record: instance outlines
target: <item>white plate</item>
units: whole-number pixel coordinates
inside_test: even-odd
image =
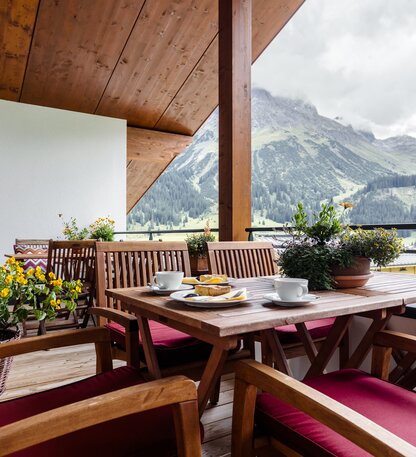
[[[194,286],[182,284],[178,289],[160,289],[159,287],[155,286],[147,286],[148,289],[155,293],[159,295],[169,295],[174,292],[177,291],[188,291],[194,288],[192,287]]]
[[[235,279],[233,278],[228,278],[228,280],[226,282],[216,283],[200,282],[196,283],[190,283],[184,282],[181,284],[193,285],[191,286],[195,287],[195,285],[218,286],[228,285]]]
[[[288,300],[282,300],[277,293],[270,293],[272,294],[268,294],[264,295],[264,298],[273,302],[274,304],[287,307],[303,306],[304,305],[310,304],[319,299],[319,297],[315,295],[309,294],[305,295],[299,299],[287,301]]]
[[[224,301],[206,300],[201,297],[201,300],[188,300],[183,297],[191,292],[185,291],[179,291],[171,294],[170,297],[175,300],[186,304],[192,307],[205,308],[219,308],[230,307],[235,306],[241,303],[246,301],[247,299]]]

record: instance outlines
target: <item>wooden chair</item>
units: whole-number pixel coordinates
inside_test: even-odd
[[[50,240],[49,243],[48,254],[47,273],[52,272],[59,277],[66,281],[81,280],[83,284],[82,292],[79,295],[77,307],[76,311],[72,314],[65,311],[61,313],[66,322],[52,324],[47,328],[80,327],[87,327],[89,315],[87,311],[93,304],[95,293],[95,240],[60,241]]]
[[[0,345],[0,358],[42,350],[88,343],[95,343],[97,359],[97,374],[90,378],[50,390],[0,403],[0,457],[20,451],[18,455],[24,457],[91,455],[128,457],[132,455],[149,456],[170,456],[176,452],[178,456],[187,457],[201,456],[201,450],[196,388],[194,382],[181,376],[146,383],[137,369],[128,366],[112,369],[110,332],[103,328],[88,328],[61,332]],[[133,322],[137,322],[133,317],[127,316]]]
[[[15,241],[15,245],[23,245],[36,248],[43,248],[47,249],[49,244],[49,239],[17,239],[16,237]]]
[[[214,274],[225,274],[230,277],[239,278],[245,278],[263,276],[273,276],[277,274],[276,253],[271,242],[207,242],[210,272]],[[336,318],[327,318],[308,322],[304,325],[288,325],[275,328],[281,342],[287,358],[293,358],[305,355],[312,361],[320,344],[325,339]],[[340,367],[348,360],[349,347],[348,332],[340,342]],[[267,344],[263,341],[263,356],[264,362],[271,363],[270,354],[267,350]]]
[[[96,247],[97,281],[97,307],[92,309],[93,313],[101,317],[99,322],[111,330],[114,342],[113,353],[114,358],[125,359],[126,355],[125,349],[136,345],[139,346],[141,364],[145,362],[145,354],[136,331],[126,328],[123,315],[120,319],[111,317],[111,321],[107,321],[106,309],[123,311],[122,303],[113,300],[106,296],[105,290],[109,288],[132,287],[145,286],[150,283],[155,272],[163,270],[174,271],[184,271],[185,276],[191,276],[188,250],[185,242],[129,241],[127,242],[97,242]],[[196,380],[200,379],[202,371],[211,352],[212,346],[189,335],[154,321],[148,321],[159,365],[163,376],[178,374],[184,374]],[[234,353],[226,364],[224,373],[232,371],[234,359],[249,355],[245,353]],[[217,388],[211,398],[211,404],[217,403],[219,392],[219,381]],[[144,332],[144,325],[142,320],[139,316],[139,324]]]
[[[393,348],[416,353],[416,337],[389,331],[382,331],[375,335],[372,365],[372,375],[353,369],[345,369],[300,382],[269,367],[253,361],[239,362],[236,366],[236,379],[234,396],[232,456],[245,457],[257,455],[272,455],[345,456],[412,456],[416,456],[416,393],[385,381],[388,377],[390,357]],[[253,429],[255,425],[257,437],[253,443]],[[256,394],[259,388],[263,393]]]

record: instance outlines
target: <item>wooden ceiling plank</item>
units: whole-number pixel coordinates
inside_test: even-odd
[[[195,68],[172,101],[170,105],[156,125],[157,129],[189,135],[194,135],[218,104],[218,38],[215,38],[201,60]],[[253,35],[252,50],[253,62],[257,59],[270,42],[280,31],[302,4],[305,0],[253,0],[253,20],[252,29]]]
[[[147,0],[119,62],[97,110],[97,114],[126,118],[129,124],[147,128],[153,128],[207,48],[218,31],[217,14],[218,8],[217,1],[207,0]]]
[[[75,0],[42,0],[40,7],[22,93],[21,101],[29,103],[82,112],[93,113],[96,108],[120,56],[145,0],[124,0],[120,1],[106,0],[95,1]]]
[[[19,101],[32,38],[33,30],[35,23],[39,0],[17,0],[13,1],[0,1],[0,99],[15,101]]]

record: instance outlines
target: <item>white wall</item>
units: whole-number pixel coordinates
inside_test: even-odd
[[[11,253],[15,238],[62,238],[62,220],[57,216],[61,212],[67,221],[73,215],[81,226],[89,225],[97,217],[110,215],[116,222],[116,230],[125,230],[126,212],[126,122],[122,120],[4,101],[0,100],[0,265],[3,261],[5,253]]]

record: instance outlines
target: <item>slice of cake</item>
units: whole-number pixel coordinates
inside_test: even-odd
[[[230,292],[231,290],[231,286],[216,286],[200,285],[196,285],[195,288],[195,293],[201,296],[218,296],[226,294]]]
[[[222,283],[229,281],[227,275],[214,274],[212,275],[201,275],[199,279],[201,283],[209,284]]]

